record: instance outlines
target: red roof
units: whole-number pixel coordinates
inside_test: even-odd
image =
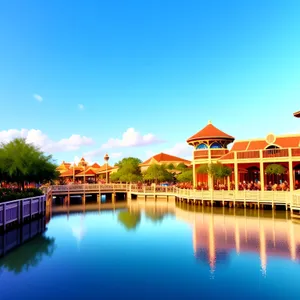
[[[209,122],[209,124],[202,129],[187,140],[188,143],[193,141],[211,139],[217,139],[234,140],[234,137],[231,136],[226,133],[225,133],[217,128]]]
[[[185,159],[181,158],[171,155],[163,153],[161,153],[159,154],[155,155],[144,162],[143,161],[142,165],[146,165],[150,163],[151,159],[155,159],[158,162],[176,162],[180,163],[181,162],[189,164],[191,162]]]
[[[89,170],[83,171],[81,172],[76,175],[76,177],[87,176],[93,176],[97,174],[91,169],[87,169]]]
[[[73,171],[73,167],[72,169],[70,169],[60,174],[60,177],[70,177],[74,175]]]
[[[231,153],[233,151],[240,151],[263,150],[272,144],[266,143],[268,142],[264,139],[256,139],[258,140],[240,141],[236,141],[233,145],[231,149]],[[273,144],[281,148],[296,148],[300,146],[300,134],[297,135],[287,136],[276,137],[276,138]]]
[[[95,168],[101,168],[101,166],[97,163],[95,163],[90,167]]]

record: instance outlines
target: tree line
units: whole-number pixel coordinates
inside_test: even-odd
[[[12,183],[16,183],[19,189],[24,190],[25,182],[30,182],[41,183],[50,182],[58,178],[59,173],[56,169],[57,165],[55,164],[51,155],[47,155],[34,145],[26,143],[26,140],[22,138],[17,138],[6,144],[2,143],[0,146],[0,182]]]
[[[181,163],[175,166],[174,164],[151,164],[144,173],[141,171],[140,164],[143,162],[139,159],[134,157],[129,157],[123,159],[116,164],[118,168],[117,172],[111,174],[110,177],[111,182],[147,182],[151,183],[172,182],[176,181],[181,182],[193,182],[192,170],[188,168],[185,164]]]

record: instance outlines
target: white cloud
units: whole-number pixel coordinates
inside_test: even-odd
[[[174,146],[168,149],[163,150],[162,152],[168,154],[183,158],[190,160],[192,159],[193,151],[193,147],[188,145],[187,143],[176,143]]]
[[[42,96],[38,95],[39,94],[34,94],[33,96],[37,101],[42,102],[43,100]]]
[[[121,139],[116,138],[112,138],[108,140],[108,142],[102,145],[102,149],[107,149],[117,147],[131,147],[144,146],[152,144],[156,144],[164,141],[159,140],[156,136],[151,133],[146,134],[142,135],[133,128],[128,128],[123,134]]]
[[[6,130],[0,131],[0,143],[6,143],[16,138],[25,138],[28,143],[31,143],[40,148],[44,151],[50,153],[71,151],[79,149],[82,146],[93,145],[93,140],[87,137],[74,134],[67,138],[62,139],[58,141],[53,141],[45,134],[40,130],[33,129],[27,130],[29,129],[23,129],[19,130],[13,129],[9,129],[11,130]]]
[[[83,110],[84,109],[84,105],[82,104],[78,104],[78,106],[79,110]]]

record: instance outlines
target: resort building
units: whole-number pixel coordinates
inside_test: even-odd
[[[102,166],[97,163],[90,165],[86,162],[83,157],[76,166],[76,164],[67,163],[63,161],[61,165],[56,168],[60,173],[60,179],[68,183],[90,183],[103,182],[101,183],[109,182],[109,176],[111,172],[112,172],[114,168],[108,165],[108,161]]]
[[[142,163],[140,165],[142,173],[143,172],[147,170],[149,166],[153,164],[157,164],[161,165],[164,164],[168,165],[173,164],[175,168],[177,165],[182,163],[186,165],[186,166],[190,166],[191,161],[181,158],[171,155],[163,153],[159,153],[151,157]]]
[[[197,170],[200,166],[205,164],[209,165],[217,163],[220,163],[229,167],[233,170],[232,174],[226,178],[222,184],[227,189],[252,189],[249,185],[258,189],[274,188],[274,184],[276,189],[285,189],[292,190],[299,188],[300,174],[300,134],[275,136],[274,134],[270,134],[265,138],[235,141],[234,137],[222,131],[209,122],[204,128],[192,136],[187,141],[188,144],[194,147],[192,163],[193,169],[193,184],[195,188],[206,188],[210,189],[217,188],[216,183],[210,174],[198,174]],[[280,165],[282,170],[281,174],[271,174],[267,172],[269,165],[276,166]],[[228,145],[234,142],[230,151]]]

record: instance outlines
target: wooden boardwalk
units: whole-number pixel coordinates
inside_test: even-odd
[[[229,190],[214,190],[210,191],[204,190],[186,189],[182,189],[172,186],[140,186],[133,184],[80,184],[78,185],[61,185],[51,186],[47,192],[54,196],[63,195],[80,195],[91,194],[126,193],[128,201],[132,200],[132,195],[145,197],[145,201],[149,197],[153,198],[156,200],[160,197],[173,197],[178,201],[184,201],[191,204],[199,205],[214,205],[235,207],[236,206],[252,207],[254,205],[259,208],[263,205],[270,205],[273,209],[277,206],[284,206],[286,210],[290,209],[292,211],[300,211],[300,190],[292,192],[286,191],[251,191],[245,190],[241,191]]]

